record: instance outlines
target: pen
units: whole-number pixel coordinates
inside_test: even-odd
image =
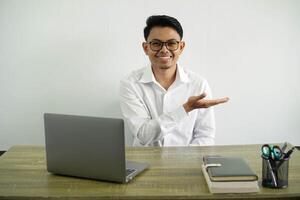
[[[284,153],[287,146],[287,142],[284,142],[283,146],[281,148],[282,152]]]
[[[293,152],[295,148],[295,146],[291,148],[284,156],[280,161],[278,165],[277,164],[277,168],[278,170],[283,163],[284,162],[289,159],[290,156]]]
[[[293,152],[295,148],[296,147],[293,147],[285,154],[284,159],[286,159],[290,157],[290,156]]]

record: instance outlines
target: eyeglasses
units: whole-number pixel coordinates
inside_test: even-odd
[[[177,50],[179,46],[179,43],[181,42],[174,40],[176,39],[171,39],[173,40],[169,40],[165,42],[159,41],[161,40],[153,40],[147,43],[150,44],[150,49],[154,51],[159,51],[163,48],[164,44],[168,50],[173,51]]]

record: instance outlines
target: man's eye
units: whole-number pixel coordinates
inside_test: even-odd
[[[151,44],[154,46],[161,46],[161,43],[157,42],[152,42]]]
[[[167,42],[168,46],[176,46],[177,44],[177,42],[168,42],[168,44]]]

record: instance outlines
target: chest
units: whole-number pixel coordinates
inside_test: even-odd
[[[155,116],[158,115],[163,114],[161,113],[171,112],[181,106],[187,101],[189,97],[194,95],[198,92],[196,88],[192,87],[187,84],[185,84],[174,87],[170,86],[168,90],[166,90],[160,86],[155,84],[149,84],[147,85],[142,85],[141,92],[141,97],[143,102],[147,107],[150,113]]]

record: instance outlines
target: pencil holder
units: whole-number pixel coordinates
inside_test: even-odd
[[[284,188],[288,187],[288,178],[289,162],[289,158],[277,161],[272,160],[262,157],[262,185],[263,187],[276,188]]]

